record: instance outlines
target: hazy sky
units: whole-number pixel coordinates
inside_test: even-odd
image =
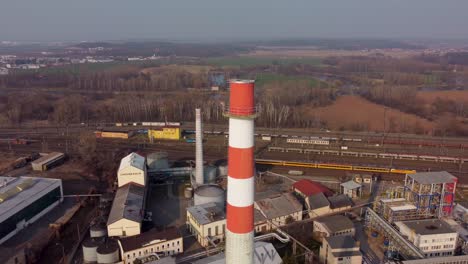
[[[154,39],[207,40],[285,38],[340,37],[347,38],[353,37],[424,38],[468,38],[468,0],[0,0],[0,40],[35,40],[46,41],[69,40],[89,40]]]

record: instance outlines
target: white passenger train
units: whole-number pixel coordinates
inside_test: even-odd
[[[317,139],[311,139],[293,138],[288,138],[286,142],[288,143],[297,144],[301,144],[318,145],[328,145],[330,144],[329,140]]]

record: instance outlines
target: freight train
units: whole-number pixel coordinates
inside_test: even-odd
[[[270,165],[279,166],[302,167],[307,168],[330,169],[340,170],[355,171],[365,172],[384,173],[407,174],[416,173],[416,170],[403,169],[399,169],[382,167],[364,166],[360,166],[341,164],[321,163],[317,163],[297,162],[276,160],[260,159],[256,159],[256,164]]]

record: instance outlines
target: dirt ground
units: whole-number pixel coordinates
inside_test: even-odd
[[[5,153],[1,153],[2,157],[0,160],[0,174],[1,174],[9,169],[12,162],[16,160],[20,156],[15,156],[11,154]]]
[[[383,131],[384,108],[384,106],[376,104],[357,96],[341,96],[331,105],[324,107],[310,109],[307,114],[313,117],[320,118],[320,120],[325,120],[329,129],[338,130],[342,127],[349,129],[357,125],[364,127],[365,130],[379,131]],[[422,118],[393,109],[388,108],[385,114],[386,118],[387,132],[390,127],[395,126],[397,130],[403,128],[412,129],[417,124],[426,131],[430,131],[434,125],[433,123]]]
[[[452,100],[458,102],[468,102],[468,91],[423,91],[425,92],[420,92],[417,94],[418,98],[424,100],[427,104],[431,104],[433,102],[438,98],[448,100]]]

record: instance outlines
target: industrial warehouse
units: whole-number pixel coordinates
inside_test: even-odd
[[[61,180],[57,179],[53,179],[26,177],[13,178],[7,177],[0,177],[0,244],[6,241],[27,226],[33,223],[48,212],[58,205],[62,200],[63,193]]]

